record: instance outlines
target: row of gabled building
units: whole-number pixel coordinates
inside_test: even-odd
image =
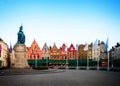
[[[88,51],[85,51],[84,49],[86,45],[87,44],[82,44],[78,45],[78,49],[75,48],[77,47],[72,44],[68,47],[64,42],[60,48],[58,48],[54,42],[53,46],[48,47],[46,43],[44,45],[42,49],[41,50],[37,43],[35,39],[29,48],[28,46],[28,59],[44,59],[48,58],[52,60],[65,60],[67,58],[69,60],[73,60],[78,58],[79,59],[85,59],[89,58],[90,59],[97,60],[99,58],[103,59],[107,59],[107,53],[106,44],[102,41],[101,43],[99,40],[98,45],[98,47],[94,49],[93,50],[93,45],[92,43],[88,45]]]
[[[50,46],[48,47],[46,42],[41,50],[37,43],[35,39],[29,48],[28,46],[28,59],[44,59],[48,58],[52,60],[63,60],[67,58],[68,59],[76,59],[76,50],[73,44],[72,43],[68,49],[67,47],[64,43],[59,49],[54,42],[53,46]]]
[[[67,46],[64,42],[60,48],[58,48],[54,42],[53,46],[49,46],[49,48],[46,42],[42,48],[39,47],[39,46],[36,41],[37,40],[34,40],[29,48],[28,46],[27,49],[27,56],[28,54],[27,59],[29,60],[40,59],[40,60],[44,59],[57,60],[63,60],[67,59],[69,60],[82,59],[86,59],[88,58],[94,60],[103,59],[107,59],[106,46],[106,45],[102,40],[100,43],[100,41],[97,43],[98,47],[94,49],[93,48],[94,44],[93,46],[93,43],[91,43],[88,45],[88,49],[86,52],[84,49],[86,45],[87,44],[79,44],[77,50],[76,48],[76,44],[75,47],[72,43],[70,46]],[[8,60],[10,56],[9,51],[11,49],[9,49],[7,44],[1,39],[0,40],[0,59],[1,63],[0,65],[3,66],[7,66],[8,64]],[[12,57],[14,57],[14,49],[13,50],[11,55],[13,55]],[[11,58],[13,59],[15,58]]]

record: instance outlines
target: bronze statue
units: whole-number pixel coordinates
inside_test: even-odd
[[[25,42],[25,36],[22,30],[23,30],[23,26],[21,26],[19,30],[18,35],[17,44],[24,44]]]

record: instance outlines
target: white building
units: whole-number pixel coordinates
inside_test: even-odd
[[[93,58],[91,59],[98,61],[96,60],[100,59],[100,46],[98,44],[98,47],[92,50],[92,56]]]
[[[100,43],[100,40],[97,44],[97,42],[93,44],[92,55],[92,59],[97,61],[98,60],[103,59],[107,59],[107,52],[106,45],[102,40]]]

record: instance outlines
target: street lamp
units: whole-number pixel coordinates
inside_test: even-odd
[[[78,48],[79,44],[76,44],[76,48],[77,56],[76,54],[77,58],[77,65],[76,69],[79,69],[78,60]]]
[[[37,57],[33,56],[35,57],[35,67],[37,67]]]
[[[87,52],[87,70],[89,70],[89,62],[88,51]]]
[[[99,70],[99,56],[97,59],[97,70]]]
[[[88,54],[89,56],[88,44],[86,44],[84,48],[84,51],[88,52],[87,53],[87,69],[89,69],[89,58]]]
[[[46,66],[48,66],[48,57],[46,55]]]
[[[65,48],[66,56],[66,69],[68,69],[68,62],[67,51],[67,44]]]

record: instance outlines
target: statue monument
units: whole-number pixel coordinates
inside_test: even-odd
[[[18,35],[17,42],[14,46],[13,51],[14,49],[14,56],[15,58],[14,65],[12,65],[12,68],[29,68],[29,66],[27,60],[27,48],[25,44],[25,36],[22,30],[23,30],[23,26],[20,26],[19,31],[17,35]]]
[[[23,30],[23,26],[21,26],[19,30],[18,35],[17,44],[24,44],[25,42],[25,36],[22,30]]]

